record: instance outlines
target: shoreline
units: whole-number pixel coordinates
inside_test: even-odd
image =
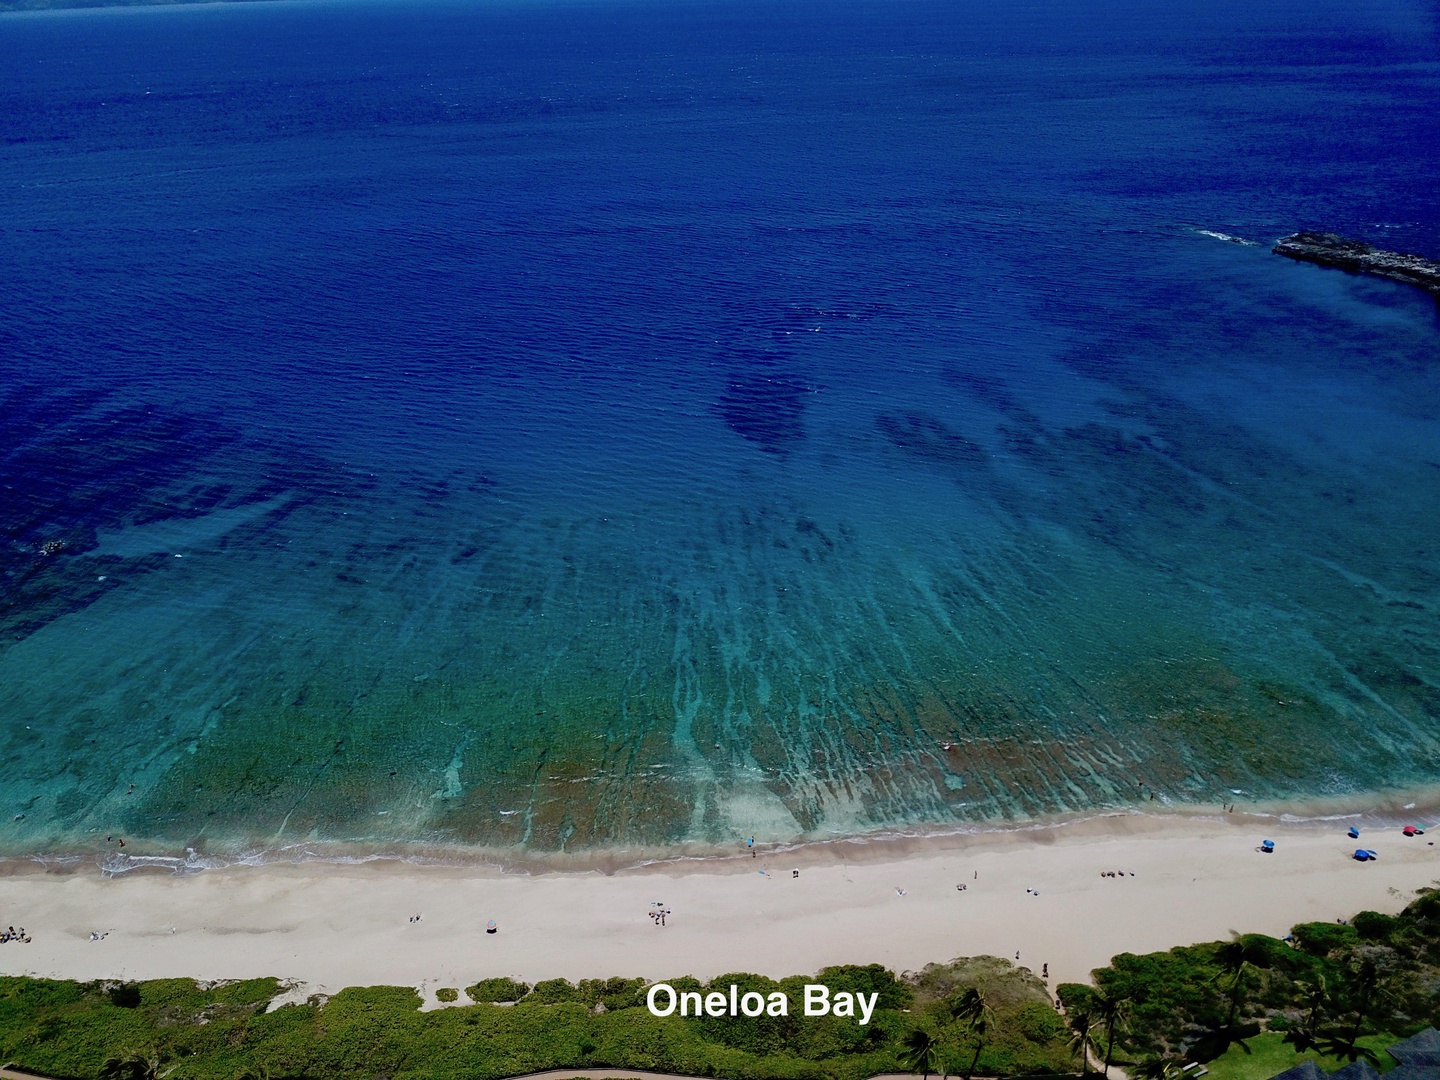
[[[1255,931],[1282,937],[1294,923],[1350,917],[1360,910],[1398,911],[1421,888],[1440,881],[1440,832],[1406,839],[1394,823],[1361,822],[1362,844],[1381,852],[1379,863],[1353,862],[1345,821],[1286,822],[1239,811],[1224,816],[1120,814],[1024,830],[874,844],[836,843],[743,856],[570,873],[521,874],[475,865],[293,863],[230,867],[197,874],[19,873],[0,878],[5,922],[25,926],[33,942],[0,946],[0,972],[75,979],[184,977],[211,980],[273,976],[297,985],[300,998],[353,985],[415,985],[432,1008],[437,987],[465,987],[490,976],[583,979],[621,975],[660,979],[751,971],[776,977],[816,972],[831,964],[875,962],[901,972],[971,954],[1008,957],[1038,972],[1048,963],[1051,985],[1080,980],[1119,952],[1145,952]],[[647,917],[656,901],[673,913],[663,930]],[[1274,855],[1256,853],[1261,838],[1277,840]]]
[[[131,836],[126,852],[107,846],[82,850],[0,853],[0,879],[33,873],[58,874],[98,872],[116,877],[156,874],[185,876],[232,868],[323,865],[346,866],[383,865],[472,869],[523,876],[619,873],[654,868],[714,867],[731,860],[746,860],[749,852],[740,836],[728,844],[697,841],[660,847],[620,846],[564,851],[494,848],[422,841],[403,844],[356,841],[299,841],[268,849],[258,844],[236,853],[199,850]],[[1327,823],[1345,820],[1380,826],[1413,824],[1440,829],[1440,785],[1322,798],[1269,799],[1238,805],[1230,815],[1214,804],[1161,801],[1092,809],[1017,820],[886,827],[867,832],[824,836],[809,835],[776,840],[755,837],[759,853],[817,864],[834,858],[887,859],[957,842],[999,843],[1056,830],[1076,831],[1144,828],[1138,822],[1246,820],[1323,828]]]

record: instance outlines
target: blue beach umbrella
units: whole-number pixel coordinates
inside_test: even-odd
[[[1261,851],[1267,853],[1273,852],[1275,848],[1275,842],[1272,840],[1266,839],[1261,841]]]
[[[1370,857],[1370,853],[1364,849],[1356,849],[1353,856],[1356,861],[1368,861]]]
[[[1358,828],[1351,826],[1348,831],[1348,836],[1351,838],[1358,838],[1360,834]]]

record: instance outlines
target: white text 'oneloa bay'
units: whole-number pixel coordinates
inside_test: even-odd
[[[790,1001],[787,994],[777,991],[765,995],[755,991],[740,992],[735,984],[730,985],[728,994],[715,990],[705,993],[694,991],[677,991],[667,983],[657,983],[650,987],[646,997],[647,1008],[653,1015],[663,1017],[677,1013],[681,1016],[731,1017],[790,1016]],[[807,984],[803,987],[802,1006],[804,1016],[856,1017],[860,1025],[869,1024],[879,997],[879,992],[869,994],[840,991],[833,993],[824,984]]]

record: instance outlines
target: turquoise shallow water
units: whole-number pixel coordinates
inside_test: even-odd
[[[121,833],[135,850],[249,851],[322,841],[390,849],[429,844],[577,851],[987,823],[1147,802],[1348,797],[1440,779],[1439,385],[1436,305],[1420,292],[1291,263],[1267,253],[1274,236],[1315,224],[1436,255],[1436,29],[1422,5],[1118,10],[1103,20],[1051,3],[994,13],[962,5],[402,5],[342,2],[2,16],[0,370],[3,380],[0,851],[86,851]]]

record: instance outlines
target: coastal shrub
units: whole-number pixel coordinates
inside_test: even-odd
[[[584,1000],[581,992],[567,980],[560,978],[537,982],[532,989],[528,998],[528,1003],[543,1005]]]
[[[1396,950],[1401,967],[1411,975],[1410,982],[1418,982],[1418,973],[1440,969],[1440,891],[1424,889],[1418,899],[1409,904],[1397,918],[1397,924],[1390,933],[1388,944]],[[1413,1014],[1419,1003],[1413,1003],[1407,1011]]]
[[[920,973],[907,973],[904,979],[913,994],[913,1001],[922,1006],[945,1003],[967,989],[977,989],[992,1009],[1002,1009],[1030,1002],[1050,1003],[1050,995],[1044,982],[1026,968],[1019,967],[1007,959],[987,956],[958,958],[945,964],[929,964]]]
[[[643,992],[647,981],[639,978],[630,979],[614,977],[604,980],[583,980],[575,987],[580,999],[592,1007],[601,1006],[608,1011],[644,1006]]]
[[[1402,915],[1410,919],[1435,919],[1440,918],[1440,888],[1426,886],[1417,890],[1418,898],[1407,906]]]
[[[1292,928],[1291,933],[1300,949],[1315,957],[1324,958],[1337,951],[1353,945],[1357,937],[1355,929],[1347,924],[1319,922],[1298,924]]]
[[[467,989],[467,994],[474,1002],[514,1002],[525,998],[531,989],[529,984],[505,977],[498,977],[481,980]]]
[[[436,999],[443,1003],[453,1003],[457,1001],[459,994],[456,988],[445,987],[437,989],[436,994]]]
[[[864,1032],[853,1032],[858,1026],[852,1021],[832,1017],[806,1018],[798,1013],[804,984],[816,980],[803,978],[778,981],[756,974],[738,972],[723,974],[696,988],[702,995],[716,991],[727,995],[733,983],[738,997],[756,992],[768,1001],[770,993],[784,992],[796,1007],[790,1015],[778,1017],[765,1014],[755,1017],[704,1017],[691,1021],[700,1035],[708,1041],[762,1055],[782,1055],[787,1052],[817,1059],[849,1054],[865,1047]],[[853,1037],[837,1035],[836,1028],[852,1028]],[[681,992],[678,982],[670,984]]]
[[[590,980],[576,987],[557,979],[517,1003],[419,1012],[420,998],[411,987],[348,988],[329,999],[265,1010],[282,987],[274,979],[204,986],[183,979],[138,983],[139,1005],[117,1009],[106,985],[12,978],[0,980],[0,1058],[51,1076],[96,1076],[107,1060],[133,1053],[179,1066],[175,1075],[197,1080],[232,1080],[239,1075],[346,1080],[384,1076],[396,1080],[490,1080],[550,1069],[601,1067],[647,1069],[748,1080],[857,1080],[902,1068],[897,1053],[919,1016],[883,1006],[883,1000],[909,1000],[910,989],[882,968],[857,967],[836,970],[830,986],[880,994],[882,1005],[865,1028],[848,1018],[764,1017],[773,1023],[752,1026],[709,1018],[657,1017],[627,1002],[644,994],[640,979]],[[1038,1045],[1036,1018],[1027,1014],[1018,1024],[1000,1016],[979,1060],[978,1070],[989,1076],[1054,1071],[1068,1060],[1062,1041]],[[816,976],[779,980],[739,972],[704,984],[687,977],[666,980],[679,989],[727,989],[730,982],[765,993],[783,987],[798,1007],[801,987]],[[949,1050],[968,1065],[972,1045],[955,1036]],[[489,987],[512,995],[524,984]],[[619,1007],[595,1009],[610,999]]]
[[[1016,1012],[1015,1021],[1017,1030],[1031,1042],[1043,1044],[1056,1039],[1065,1029],[1064,1021],[1049,1005],[1036,1002],[1030,1002],[1020,1007]]]
[[[914,996],[911,988],[897,978],[893,972],[878,964],[863,965],[843,965],[824,968],[818,974],[815,980],[828,986],[832,992],[846,991],[854,993],[879,993],[877,1007],[888,1009],[906,1008]]]
[[[1305,923],[1292,928],[1293,946],[1256,934],[1237,939],[1250,953],[1237,985],[1235,967],[1221,962],[1225,942],[1196,945],[1143,956],[1122,953],[1093,975],[1100,994],[1125,1000],[1129,1020],[1119,1028],[1120,1061],[1178,1054],[1200,1061],[1223,1055],[1236,1043],[1246,1043],[1267,1028],[1277,1035],[1301,1026],[1325,1039],[1345,1041],[1356,1030],[1376,1049],[1427,1026],[1440,1024],[1440,894],[1424,891],[1397,916],[1363,911],[1347,923]],[[1067,984],[1058,988],[1057,995],[1068,1013],[1077,1014],[1093,1003],[1088,988]],[[1227,1029],[1233,1003],[1235,1026]],[[1283,1057],[1289,1052],[1271,1048]]]
[[[1351,922],[1358,937],[1368,941],[1382,941],[1388,939],[1393,931],[1399,926],[1400,922],[1398,918],[1371,911],[1362,911],[1354,916]]]
[[[112,1004],[121,1008],[137,1008],[141,1002],[140,988],[135,983],[122,983],[113,985],[108,988],[108,996]]]
[[[1083,1014],[1094,1013],[1097,996],[1095,989],[1089,985],[1073,983],[1062,983],[1056,987],[1056,997],[1067,1016],[1077,1016]]]
[[[1195,1031],[1211,1031],[1224,1024],[1228,1005],[1219,983],[1225,972],[1213,961],[1220,942],[1144,955],[1124,953],[1112,958],[1111,965],[1092,973],[1098,989],[1106,998],[1125,1001],[1129,1005],[1131,1038],[1120,1041],[1123,1047],[1155,1056],[1178,1054],[1192,1042]]]

